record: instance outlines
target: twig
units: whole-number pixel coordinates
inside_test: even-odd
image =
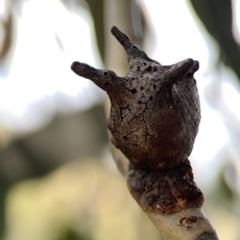
[[[83,63],[74,62],[71,68],[77,74],[91,80],[108,94],[111,102],[111,110],[108,125],[112,135],[112,143],[121,150],[130,162],[128,170],[125,174],[129,190],[134,198],[160,231],[162,236],[165,240],[176,239],[196,240],[205,239],[219,239],[209,221],[203,213],[201,208],[204,201],[203,194],[194,182],[192,170],[188,157],[192,150],[200,120],[200,108],[196,82],[193,75],[199,68],[198,61],[188,59],[170,66],[163,66],[155,60],[150,59],[144,51],[131,42],[128,36],[121,32],[117,27],[113,27],[111,32],[125,49],[130,67],[130,72],[124,77],[120,77],[110,70],[100,70]]]

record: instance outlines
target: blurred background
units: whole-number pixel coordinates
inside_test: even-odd
[[[118,172],[111,155],[106,123],[106,117],[109,107],[106,95],[88,80],[76,76],[70,69],[71,63],[75,61],[85,62],[97,68],[109,68],[122,77],[128,72],[126,56],[120,45],[110,33],[110,29],[114,24],[130,36],[133,41],[147,52],[149,56],[165,65],[172,64],[190,57],[200,61],[200,69],[195,75],[200,95],[202,116],[199,132],[190,158],[197,183],[204,193],[206,198],[204,210],[216,229],[220,239],[240,240],[240,59],[240,0],[167,0],[34,0],[0,0],[0,239],[9,240],[104,240],[108,239],[125,240],[160,239],[160,235],[128,193],[124,179]],[[123,158],[116,149],[111,149],[116,159]]]

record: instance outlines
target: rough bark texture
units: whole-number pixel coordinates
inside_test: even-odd
[[[124,47],[127,53],[130,66],[130,72],[123,78],[117,76],[112,71],[106,70],[97,70],[87,65],[76,62],[72,64],[72,68],[77,74],[90,79],[101,88],[108,93],[112,105],[109,119],[108,126],[113,136],[112,141],[126,156],[136,169],[141,169],[162,170],[174,167],[185,161],[191,152],[198,129],[200,118],[200,110],[197,90],[193,74],[198,68],[198,62],[191,59],[187,59],[181,62],[171,66],[162,66],[157,62],[151,59],[141,50],[131,42],[129,38],[115,27],[112,27],[112,33]]]
[[[199,68],[199,63],[190,58],[170,66],[163,66],[156,61],[149,58],[141,49],[131,42],[128,36],[123,33],[117,28],[113,27],[111,32],[125,49],[130,67],[129,73],[124,77],[120,77],[110,70],[100,70],[83,63],[74,62],[71,68],[77,74],[91,80],[108,94],[111,102],[111,107],[108,126],[112,134],[112,143],[123,152],[130,162],[127,174],[127,181],[130,192],[144,211],[162,214],[173,214],[189,208],[200,208],[204,200],[203,194],[194,182],[192,171],[188,157],[192,150],[200,120],[200,108],[196,82],[193,75]],[[201,224],[197,214],[189,216],[185,214],[178,222],[186,227],[197,222]],[[210,231],[206,231],[211,234],[214,230],[210,226]],[[199,233],[196,237],[200,237]]]
[[[127,181],[129,189],[132,195],[140,205],[143,210],[148,210],[158,211],[162,213],[170,213],[175,212],[188,207],[197,207],[201,206],[204,200],[203,194],[193,181],[193,175],[189,160],[187,160],[176,167],[167,170],[161,171],[135,170],[133,166],[130,166],[127,176]]]

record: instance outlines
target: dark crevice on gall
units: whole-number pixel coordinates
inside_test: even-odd
[[[134,49],[138,49],[137,48],[134,44],[133,47]]]
[[[136,78],[132,77],[132,81],[133,80]]]
[[[154,98],[151,96],[150,95],[149,100],[152,100]]]
[[[109,82],[106,82],[104,85],[106,88],[109,84]]]
[[[138,104],[142,104],[142,101],[138,101]]]
[[[104,76],[107,76],[109,74],[106,72],[104,72]]]
[[[159,69],[155,66],[153,70],[155,72]]]
[[[132,92],[130,93],[135,94],[137,92],[135,88],[129,91]]]
[[[152,69],[152,67],[150,66],[148,66],[147,71],[151,71]]]
[[[184,76],[188,78],[193,77],[193,73],[188,73]]]
[[[144,89],[142,85],[140,88],[140,90],[143,90]]]
[[[157,88],[156,87],[155,83],[153,86],[153,89]]]
[[[138,66],[137,68],[138,72],[140,70],[140,66]]]
[[[124,136],[123,139],[126,140],[127,140],[127,136]]]

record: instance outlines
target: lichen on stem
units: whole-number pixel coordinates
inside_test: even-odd
[[[144,211],[151,212],[159,216],[164,216],[181,213],[187,209],[196,209],[200,210],[204,200],[203,194],[194,181],[192,170],[188,157],[192,150],[200,120],[200,109],[199,98],[195,80],[193,75],[199,68],[199,62],[190,58],[169,66],[163,66],[158,62],[149,58],[146,53],[133,43],[128,36],[121,32],[117,27],[112,27],[111,32],[125,49],[130,69],[129,73],[124,77],[119,77],[113,71],[96,69],[84,63],[74,62],[71,68],[77,74],[91,80],[108,94],[111,102],[111,108],[108,123],[108,127],[112,135],[112,143],[121,150],[130,162],[126,175],[128,187],[132,195]],[[185,214],[183,222],[187,222],[198,227],[204,217],[199,218],[197,214],[190,216]],[[214,230],[210,227],[211,231],[202,230],[213,237]],[[205,239],[218,239],[214,237]]]

